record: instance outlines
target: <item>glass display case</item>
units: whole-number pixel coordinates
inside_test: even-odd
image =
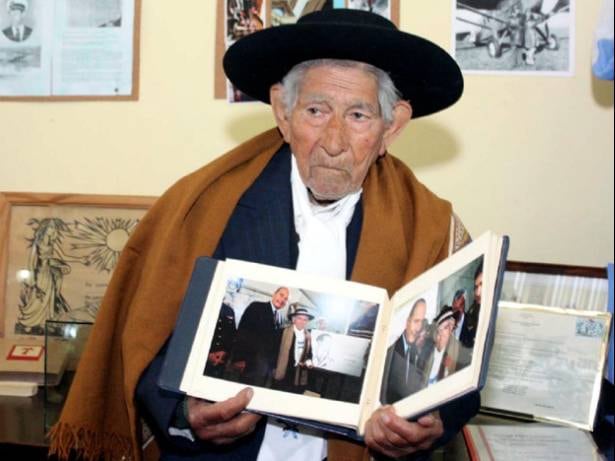
[[[45,410],[44,423],[46,432],[57,421],[67,395],[84,347],[93,325],[93,322],[61,321],[55,321],[47,320],[45,327],[45,369],[44,404]]]

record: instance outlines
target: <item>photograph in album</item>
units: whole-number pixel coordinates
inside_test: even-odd
[[[435,286],[395,308],[391,324],[388,342],[387,357],[381,390],[381,403],[392,404],[442,380],[467,367],[471,361],[481,304],[483,258],[479,257]]]
[[[492,342],[498,300],[509,238],[487,233],[469,245],[403,286],[390,297],[384,288],[354,282],[328,278],[244,261],[198,258],[167,351],[159,384],[164,389],[213,401],[228,399],[249,385],[255,392],[247,410],[275,415],[339,432],[350,431],[360,435],[369,416],[382,404],[392,404],[400,415],[409,418],[439,407],[445,403],[482,387]]]
[[[373,336],[379,305],[373,302],[327,292],[310,290],[295,286],[283,286],[240,277],[231,273],[226,282],[225,292],[216,323],[217,327],[210,344],[203,376],[300,394],[308,390],[313,397],[325,396],[335,400],[358,403],[362,388],[370,343]],[[343,383],[341,392],[332,393],[327,387]]]

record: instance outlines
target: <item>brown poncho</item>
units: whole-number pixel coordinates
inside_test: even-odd
[[[51,430],[51,452],[65,459],[73,448],[87,459],[142,459],[139,420],[134,401],[135,390],[139,377],[171,333],[196,257],[212,254],[240,197],[260,173],[283,142],[277,130],[272,129],[252,139],[178,182],[160,198],[142,220],[126,246],[110,282],[59,421]],[[352,280],[386,288],[391,293],[448,255],[451,224],[451,205],[428,191],[400,161],[388,155],[371,166],[363,188],[364,220]],[[330,459],[350,459],[354,452],[345,446],[340,451],[341,441],[330,440]]]

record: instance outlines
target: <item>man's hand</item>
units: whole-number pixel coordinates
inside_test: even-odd
[[[244,411],[252,397],[253,389],[247,388],[239,392],[236,396],[221,402],[213,403],[191,397],[187,397],[188,413],[187,418],[192,430],[196,437],[220,445],[229,444],[242,437],[251,433],[262,416]]]
[[[410,422],[396,415],[393,406],[386,406],[379,409],[371,416],[366,425],[365,440],[366,445],[371,449],[394,458],[429,449],[438,438],[442,436],[444,431],[442,422],[437,411],[419,418],[416,422]]]

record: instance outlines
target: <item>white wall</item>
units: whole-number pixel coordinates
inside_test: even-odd
[[[599,82],[591,77],[590,69],[592,33],[601,0],[577,1],[575,77],[491,76],[466,75],[466,91],[461,101],[449,111],[413,122],[390,151],[403,158],[432,190],[451,201],[471,232],[476,235],[489,228],[512,236],[511,259],[600,266],[613,259],[613,82]],[[0,190],[113,194],[159,195],[178,178],[205,163],[231,147],[273,124],[267,106],[256,104],[232,105],[213,99],[214,0],[184,0],[181,9],[172,1],[143,1],[141,31],[141,93],[139,102],[62,102],[46,103],[0,102]],[[402,29],[424,35],[450,50],[452,11],[450,1],[404,1],[401,12]]]

